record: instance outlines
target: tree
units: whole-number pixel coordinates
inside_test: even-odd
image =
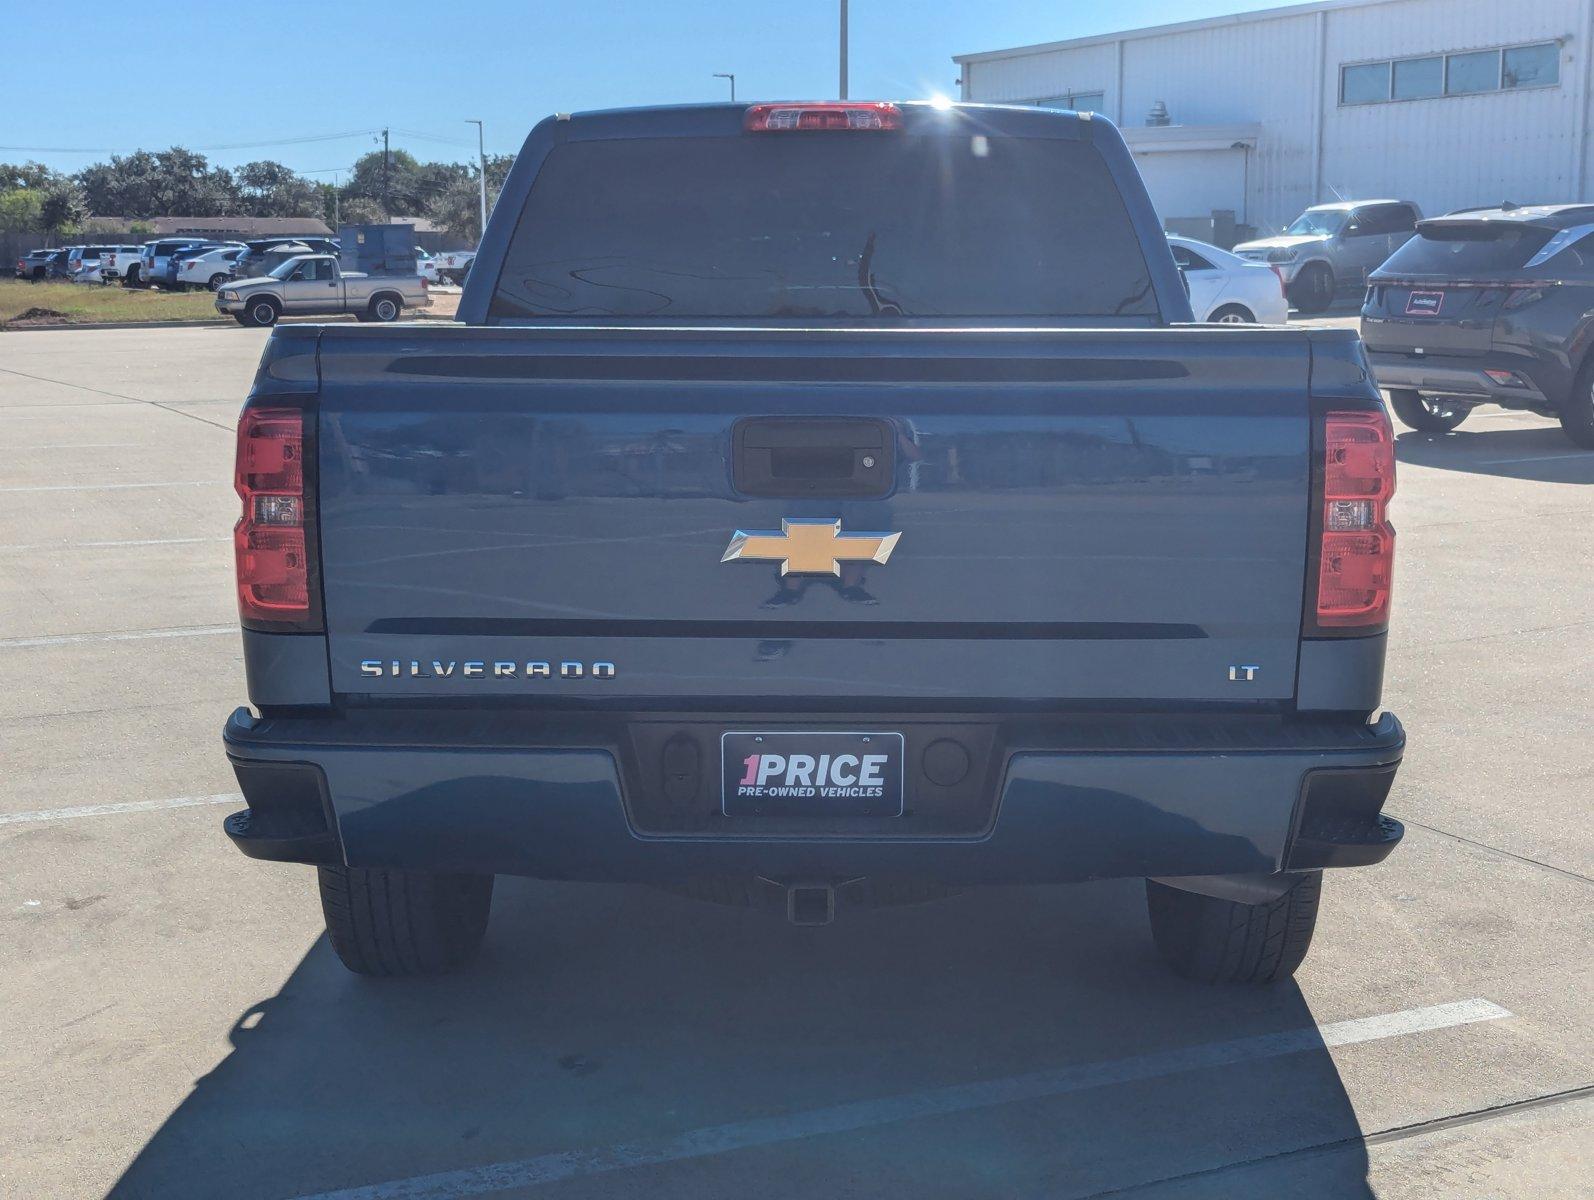
[[[203,155],[176,146],[161,152],[138,151],[126,156],[113,156],[108,163],[95,163],[76,176],[91,212],[143,218],[168,215],[221,216],[237,212],[241,205],[231,173],[222,168],[211,168]]]
[[[342,200],[340,218],[343,224],[385,224],[388,217],[378,201],[365,197],[355,197]]]
[[[0,192],[21,189],[26,189],[42,191],[61,177],[43,164],[36,162],[29,162],[25,164],[0,163]]]
[[[454,235],[474,243],[479,241],[481,235],[479,183],[474,179],[461,179],[450,186],[431,206],[427,215]]]
[[[345,197],[362,197],[376,202],[388,214],[411,214],[424,211],[421,164],[407,151],[393,149],[388,156],[384,173],[384,154],[379,150],[362,156],[354,165],[350,182],[344,190]]]
[[[88,209],[83,192],[76,183],[69,180],[60,180],[46,188],[41,197],[40,220],[47,231],[59,235],[69,235],[75,232],[88,215]]]
[[[41,213],[44,195],[38,189],[18,187],[0,192],[0,233],[37,231],[43,224]]]
[[[237,170],[235,177],[239,200],[249,215],[267,217],[293,217],[318,215],[323,207],[319,186],[279,163],[267,160],[248,163]]]

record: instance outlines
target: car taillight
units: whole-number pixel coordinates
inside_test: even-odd
[[[242,501],[242,514],[234,530],[237,586],[240,614],[245,624],[263,623],[269,628],[313,629],[319,627],[319,607],[312,567],[315,519],[306,453],[306,425],[313,417],[297,408],[245,407],[237,429],[235,488]]]
[[[894,104],[883,102],[844,102],[768,103],[750,106],[744,113],[743,131],[755,132],[840,131],[894,131],[902,128],[902,111]]]
[[[1395,458],[1392,429],[1387,414],[1381,411],[1327,412],[1324,427],[1323,491],[1318,562],[1316,617],[1318,626],[1337,629],[1384,626],[1389,618],[1395,534],[1386,511],[1395,489]]]

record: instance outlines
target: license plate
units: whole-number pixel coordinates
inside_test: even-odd
[[[726,732],[722,734],[722,811],[729,816],[898,816],[903,810],[904,737],[899,733],[777,732]]]
[[[1409,294],[1404,315],[1425,316],[1438,316],[1441,310],[1445,295],[1444,291],[1414,291]]]

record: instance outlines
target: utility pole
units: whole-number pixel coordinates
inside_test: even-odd
[[[484,234],[487,221],[487,186],[485,176],[484,131],[483,120],[467,119],[465,123],[477,124],[478,130],[478,145],[480,193],[480,227],[478,237],[478,243]]]
[[[730,100],[733,104],[736,99],[736,90],[735,83],[736,77],[734,73],[713,73],[713,77],[725,79],[729,81],[730,91]]]
[[[382,188],[384,217],[391,217],[389,186],[389,164],[390,160],[389,141],[389,129],[385,127],[382,132],[383,142],[383,169]]]
[[[840,0],[839,36],[839,98],[844,100],[848,98],[848,0]]]

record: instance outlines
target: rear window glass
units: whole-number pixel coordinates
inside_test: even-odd
[[[1507,271],[1522,267],[1551,237],[1553,231],[1522,225],[1503,224],[1481,228],[1477,226],[1441,226],[1422,228],[1417,236],[1405,242],[1380,268],[1383,273],[1395,275],[1461,275]]]
[[[594,317],[721,318],[1032,317],[1156,315],[1157,309],[1147,266],[1117,187],[1098,152],[1087,143],[1042,139],[884,135],[775,135],[730,137],[604,140],[561,144],[545,160],[514,233],[491,309],[493,318]]]

